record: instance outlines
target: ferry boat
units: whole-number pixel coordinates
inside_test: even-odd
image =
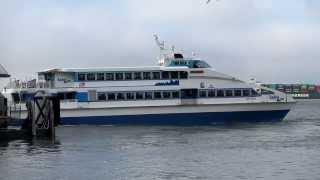
[[[279,121],[285,117],[295,103],[292,97],[276,90],[260,86],[254,83],[248,83],[232,76],[216,71],[202,59],[194,57],[188,58],[172,49],[169,53],[164,47],[164,43],[160,43],[156,37],[161,53],[158,66],[146,67],[66,68],[61,68],[45,70],[38,73],[38,80],[26,82],[14,81],[2,91],[7,98],[10,106],[10,115],[19,119],[24,119],[27,115],[25,101],[37,91],[42,90],[55,94],[60,98],[61,116],[61,124],[66,125],[91,124],[100,125],[117,125],[121,124],[134,125],[204,125],[240,122]]]

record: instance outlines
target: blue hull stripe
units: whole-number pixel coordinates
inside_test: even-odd
[[[281,121],[287,114],[290,110],[279,110],[275,111],[257,111],[235,112],[219,112],[197,113],[191,113],[169,114],[160,114],[138,115],[109,116],[101,116],[79,117],[69,117],[61,118],[61,125],[77,125],[82,124],[105,125],[120,125],[118,124],[127,125],[202,125],[219,124],[223,124],[239,122],[266,122]]]

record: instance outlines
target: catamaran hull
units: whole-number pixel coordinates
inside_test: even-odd
[[[71,117],[65,117],[61,118],[61,125],[78,125],[82,124],[105,125],[203,125],[224,124],[240,122],[268,122],[280,121],[285,118],[289,110],[275,110],[273,111],[254,111],[232,112],[213,112],[191,113],[164,114],[155,114],[133,115],[106,116],[93,116]]]
[[[138,107],[98,108],[88,108],[66,109],[61,109],[61,118],[60,123],[63,125],[78,125],[82,124],[95,125],[202,125],[223,124],[241,122],[271,122],[280,121],[284,119],[292,107],[293,103],[254,103],[250,104],[238,104],[216,105],[197,105],[163,106]],[[22,112],[22,116],[26,116],[26,112]],[[15,121],[16,124],[20,121]]]

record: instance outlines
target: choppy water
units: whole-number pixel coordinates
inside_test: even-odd
[[[67,179],[87,180],[92,179],[224,179],[320,179],[320,101],[310,101],[308,102],[299,102],[295,108],[289,115],[285,121],[278,123],[242,124],[231,126],[194,127],[128,126],[111,127],[103,126],[87,126],[61,127],[57,128],[57,137],[55,142],[44,140],[18,140],[7,142],[0,142],[0,179],[46,180]]]

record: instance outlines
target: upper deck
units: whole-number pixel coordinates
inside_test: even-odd
[[[87,88],[110,87],[120,87],[127,86],[133,87],[144,86],[171,85],[177,85],[180,80],[189,88],[198,86],[199,80],[203,81],[207,79],[214,80],[214,79],[233,82],[242,83],[243,82],[231,76],[214,71],[206,62],[198,58],[184,58],[182,54],[173,53],[160,57],[159,66],[122,67],[107,67],[85,68],[57,68],[45,70],[38,73],[38,79],[25,82],[19,81],[11,82],[8,88],[11,89],[40,88],[46,88],[50,89],[59,88]]]

